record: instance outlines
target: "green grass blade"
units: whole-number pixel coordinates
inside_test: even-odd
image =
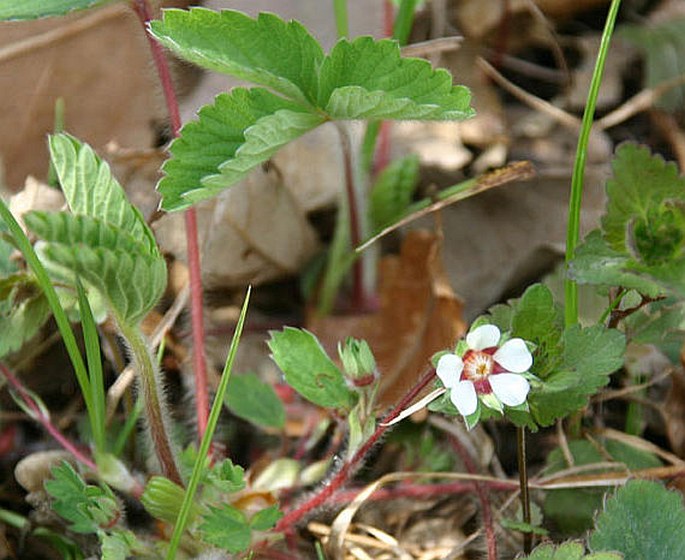
[[[53,16],[61,16],[77,10],[82,10],[111,2],[113,0],[0,0],[0,21],[9,20],[29,20]]]
[[[73,366],[87,409],[92,410],[92,395],[86,367],[80,352],[72,329],[66,313],[62,307],[56,292],[45,269],[39,259],[30,242],[2,199],[0,199],[0,217],[6,224],[15,242],[35,276],[49,303]]]
[[[91,308],[81,283],[77,282],[79,305],[90,383],[92,406],[88,411],[95,447],[97,453],[106,453],[105,423],[105,412],[106,406],[101,354],[98,332]]]
[[[620,4],[620,0],[612,0],[603,33],[582,122],[574,166],[569,207],[565,260],[567,265],[573,260],[579,240],[580,222],[580,214],[584,182],[584,175],[589,139],[598,95],[611,38]],[[567,326],[578,323],[578,290],[576,282],[568,277],[565,281],[565,321]]]
[[[393,26],[393,37],[403,46],[407,44],[414,21],[414,17],[418,1],[419,0],[402,0],[396,15]]]
[[[349,36],[349,24],[347,0],[333,0],[335,18],[337,34],[338,38],[347,37]]]
[[[223,404],[233,364],[243,329],[251,293],[251,288],[248,288],[238,321],[235,329],[222,375],[210,413],[206,430],[201,441],[199,450],[174,529],[166,559],[175,560],[177,550],[191,510],[202,472]]]

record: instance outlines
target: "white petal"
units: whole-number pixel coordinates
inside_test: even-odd
[[[456,407],[462,416],[468,416],[474,413],[477,408],[478,399],[474,384],[470,380],[466,380],[460,382],[453,387],[450,394],[450,398],[452,402]]]
[[[402,412],[386,423],[380,423],[381,426],[391,426],[399,422],[405,418],[411,415],[415,412],[424,408],[431,402],[446,392],[447,388],[439,388],[430,393],[425,397],[415,403],[402,411]]]
[[[488,379],[494,393],[500,402],[508,406],[517,406],[524,403],[527,397],[530,387],[528,381],[520,375],[511,373],[493,374]]]
[[[486,324],[476,328],[471,332],[467,334],[466,339],[467,345],[474,350],[481,350],[497,346],[501,335],[499,328],[494,325]]]
[[[493,354],[493,359],[501,366],[509,372],[518,373],[526,372],[531,366],[533,362],[533,358],[524,341],[519,338],[515,338],[508,341]]]
[[[450,388],[456,385],[460,378],[464,365],[462,360],[459,356],[450,353],[442,356],[439,360],[436,368],[436,372],[441,381],[446,388]]]

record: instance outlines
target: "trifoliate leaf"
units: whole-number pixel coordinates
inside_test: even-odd
[[[203,516],[203,521],[200,527],[202,539],[208,543],[233,553],[237,553],[245,550],[249,547],[251,540],[251,529],[245,514],[228,504],[221,507],[209,507],[210,512]]]
[[[381,171],[371,191],[369,218],[375,232],[390,224],[402,215],[410,204],[418,182],[419,174],[419,157],[412,155],[394,161]]]
[[[49,145],[51,158],[69,207],[73,214],[90,216],[126,232],[145,246],[152,255],[159,253],[154,237],[139,210],[129,202],[124,191],[112,175],[108,164],[100,160],[90,146],[83,144],[70,135],[62,133],[49,137]]]
[[[100,487],[86,484],[69,463],[64,462],[60,465],[52,469],[52,479],[46,481],[44,485],[47,492],[53,499],[52,509],[62,517],[71,523],[70,530],[80,533],[95,533],[102,527],[108,526],[121,515],[119,506],[112,492],[105,486]]]
[[[374,119],[378,118],[401,119],[461,120],[471,117],[474,113],[470,106],[470,94],[468,88],[453,85],[452,76],[444,69],[434,70],[428,61],[421,59],[401,57],[398,43],[390,40],[378,40],[365,36],[350,41],[343,39],[337,43],[321,65],[318,98],[318,105],[333,119]]]
[[[218,95],[213,104],[203,107],[199,113],[199,120],[186,124],[183,128],[180,136],[170,146],[171,158],[162,166],[165,176],[157,187],[163,196],[162,208],[170,211],[184,209],[199,200],[210,197],[241,178],[253,167],[266,160],[282,146],[323,122],[323,117],[307,112],[300,106],[260,88],[249,89],[235,88],[231,93]]]
[[[401,58],[397,42],[363,37],[350,41],[342,38],[327,56],[313,37],[297,22],[286,23],[273,14],[262,14],[255,19],[234,11],[215,12],[195,7],[189,11],[167,10],[162,21],[151,22],[151,33],[180,56],[207,68],[227,73],[266,87],[279,95],[260,88],[249,91],[238,89],[218,97],[213,105],[202,109],[198,121],[186,125],[171,146],[172,159],[164,166],[165,176],[159,184],[165,210],[179,210],[213,195],[244,177],[247,172],[273,155],[280,147],[326,121],[357,119],[464,119],[472,116],[469,91],[461,86],[454,86],[450,74],[444,70],[434,70],[426,60]]]
[[[667,490],[659,483],[645,480],[634,480],[629,482],[606,501],[605,509],[596,519],[596,529],[590,539],[590,547],[596,551],[616,551],[622,553],[625,560],[672,560],[678,558],[685,558],[685,511],[680,493]]]
[[[271,385],[262,381],[256,374],[233,375],[229,381],[225,401],[226,406],[233,414],[258,426],[270,428],[282,428],[285,422],[285,410],[282,403]]]
[[[306,399],[322,407],[349,409],[353,406],[356,400],[356,393],[348,388],[341,372],[328,356],[315,336],[310,331],[287,327],[280,331],[272,331],[268,345],[272,353],[272,358],[284,373],[287,382]]]
[[[644,21],[637,25],[624,25],[619,28],[618,35],[639,48],[645,53],[645,87],[654,87],[682,76],[685,72],[685,18],[679,17],[654,24]],[[668,111],[675,111],[680,110],[685,102],[685,89],[681,83],[679,87],[671,88],[655,101],[655,106]]]
[[[15,20],[28,20],[52,16],[56,16],[65,15],[73,11],[89,8],[110,2],[113,0],[23,0],[19,1],[15,0],[0,0],[0,21]]]
[[[294,100],[310,104],[315,102],[318,82],[318,70],[324,55],[322,48],[307,30],[297,21],[286,22],[272,13],[260,13],[255,20],[238,11],[228,10],[218,12],[201,8],[194,8],[188,11],[178,10],[165,10],[161,21],[153,21],[150,25],[151,32],[158,40],[181,57],[207,69],[225,73],[272,89]]]
[[[545,495],[544,510],[546,519],[552,522],[556,530],[565,535],[574,536],[581,535],[593,526],[593,521],[597,511],[601,508],[603,496],[606,490],[602,488],[578,488],[574,489],[549,490]],[[567,443],[575,466],[582,466],[598,463],[604,463],[609,459],[623,465],[630,470],[636,470],[661,466],[661,461],[655,456],[618,441],[607,439],[600,439],[596,444],[585,440],[572,440]],[[547,456],[546,473],[553,474],[569,467],[560,448],[556,448]],[[606,469],[599,469],[595,472],[606,472]]]
[[[250,519],[250,525],[253,530],[258,531],[266,531],[274,527],[278,521],[284,514],[279,510],[277,505],[273,505],[259,511]]]
[[[585,548],[581,543],[573,542],[562,543],[559,547],[549,544],[543,544],[537,547],[530,555],[523,558],[520,560],[622,560],[622,555],[613,553],[601,553],[585,554]]]

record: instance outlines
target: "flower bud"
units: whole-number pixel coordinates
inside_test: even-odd
[[[354,388],[358,388],[370,385],[377,380],[377,375],[375,359],[368,344],[363,340],[357,340],[348,336],[344,344],[339,344],[338,349],[339,355],[348,381]]]

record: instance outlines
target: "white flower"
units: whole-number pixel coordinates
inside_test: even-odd
[[[467,351],[461,357],[452,353],[443,355],[438,362],[436,371],[445,388],[450,391],[450,399],[461,415],[468,416],[477,411],[479,394],[486,405],[492,406],[492,395],[496,400],[494,405],[514,407],[525,403],[530,387],[529,382],[522,374],[527,372],[533,363],[533,358],[524,341],[519,338],[510,339],[498,347],[501,336],[500,330],[496,326],[487,324],[476,328],[466,336]]]

